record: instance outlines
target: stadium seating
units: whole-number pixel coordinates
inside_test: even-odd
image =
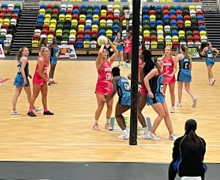
[[[106,4],[100,5],[81,5],[73,4],[75,5],[67,4],[56,5],[48,4],[41,4],[38,17],[36,29],[33,38],[32,47],[37,47],[40,38],[47,37],[48,43],[52,42],[53,37],[57,38],[59,44],[72,44],[77,48],[97,48],[97,39],[100,35],[104,35],[113,40],[114,40],[119,30],[122,30],[122,36],[126,38],[126,21],[124,13],[124,10],[130,9],[128,5],[122,5],[124,6]],[[142,8],[142,15],[140,18],[140,40],[144,40],[146,46],[148,46],[152,49],[164,49],[165,46],[169,46],[175,50],[180,44],[185,44],[189,46],[201,46],[201,42],[206,42],[207,38],[203,13],[200,6],[191,5],[189,6],[181,6],[153,5],[149,6],[145,4]],[[130,15],[129,22],[129,30],[131,33],[132,25],[132,15]]]
[[[6,4],[2,3],[4,4],[0,4],[0,43],[3,47],[8,48],[12,45],[11,44],[15,31],[17,24],[17,20],[20,13],[21,8],[20,4]]]

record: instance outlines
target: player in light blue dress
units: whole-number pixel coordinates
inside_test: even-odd
[[[215,81],[216,81],[213,76],[212,67],[214,66],[215,62],[215,58],[218,56],[219,52],[217,49],[212,47],[210,42],[207,42],[206,47],[203,49],[202,54],[203,55],[207,56],[206,57],[206,62],[208,73],[208,84],[210,85],[214,85]],[[216,53],[215,55],[213,54]]]
[[[113,91],[111,95],[106,99],[106,102],[113,98],[116,93],[116,91],[119,97],[118,103],[117,103],[115,111],[115,117],[120,128],[122,129],[123,132],[124,133],[117,137],[120,139],[129,139],[129,131],[126,127],[125,120],[122,114],[128,110],[130,109],[131,101],[131,97],[130,86],[127,79],[121,76],[120,75],[120,70],[118,67],[114,67],[112,70],[113,80],[112,79],[113,85]]]
[[[193,102],[192,107],[195,108],[197,104],[197,99],[194,95],[190,87],[190,84],[192,80],[191,75],[192,64],[192,60],[188,52],[188,47],[184,45],[181,45],[180,50],[181,53],[176,56],[176,60],[178,64],[179,61],[179,69],[177,81],[178,81],[178,96],[179,102],[177,103],[176,104],[177,107],[182,107],[182,96],[183,82],[185,85],[185,89],[187,92],[191,97]]]

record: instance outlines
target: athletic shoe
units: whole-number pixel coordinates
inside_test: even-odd
[[[123,132],[119,137],[118,135],[118,139],[129,139],[129,134],[127,130],[126,132]]]
[[[182,107],[182,103],[176,103],[175,106],[178,107]]]
[[[93,130],[98,131],[100,131],[99,125],[97,124],[93,126]]]
[[[175,107],[171,107],[170,113],[174,113],[175,111]]]
[[[207,82],[208,86],[209,85],[211,84],[209,79]]]
[[[15,110],[16,111],[12,110],[11,113],[11,115],[20,115],[20,112]]]
[[[158,141],[161,139],[159,138],[154,134],[150,132],[148,134],[149,138],[153,140]]]
[[[57,81],[56,83],[53,79],[53,81],[49,81],[48,84],[49,85],[53,84],[57,84]]]
[[[53,115],[55,114],[49,111],[44,111],[43,115]]]
[[[110,130],[112,130],[113,129],[110,124],[111,123],[106,123],[105,125],[105,129]]]
[[[193,103],[192,107],[195,108],[197,104],[197,98],[195,96],[193,99]]]
[[[212,77],[210,84],[212,86],[213,86],[216,80],[213,78]]]
[[[36,113],[42,110],[42,108],[40,107],[36,108],[34,110],[35,114]]]
[[[37,115],[33,113],[35,112],[32,111],[30,112],[28,112],[27,115],[32,117],[36,117]]]
[[[142,134],[144,135],[138,136],[138,139],[151,139],[148,134],[144,134],[146,133]]]
[[[175,135],[173,134],[169,136],[169,140],[171,140],[175,141],[177,139]]]

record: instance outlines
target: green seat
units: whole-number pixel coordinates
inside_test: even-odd
[[[119,20],[114,20],[113,23],[113,25],[117,25],[115,24],[119,25],[120,24]]]
[[[151,30],[150,32],[150,36],[157,36],[157,34],[155,30]]]
[[[68,29],[66,29],[63,31],[63,35],[68,35],[69,37],[69,33],[70,33]]]
[[[178,29],[177,26],[173,25],[175,26],[171,26],[171,30],[174,31],[172,30],[177,30]]]
[[[60,19],[58,20],[58,24],[64,24],[64,20]]]
[[[56,19],[57,21],[58,17],[56,14],[52,14],[51,19]]]
[[[65,33],[62,37],[62,41],[68,41],[69,40],[69,36],[66,34]]]
[[[52,10],[51,9],[47,9],[46,12],[46,14],[52,14]]]
[[[123,12],[125,10],[129,10],[129,6],[128,5],[124,5],[122,8]]]
[[[71,25],[71,30],[74,29],[76,30],[77,29],[77,25]]]
[[[192,36],[193,35],[192,31],[188,30],[187,32],[186,30],[186,36]]]
[[[5,40],[6,38],[6,36],[1,34],[0,35],[0,40]]]
[[[106,30],[112,30],[112,26],[111,25],[107,25],[106,28]]]
[[[169,11],[172,10],[176,10],[176,7],[172,5],[169,7]]]
[[[165,38],[167,36],[171,36],[171,31],[165,31]]]
[[[145,30],[149,30],[150,28],[150,26],[148,25],[144,25],[143,28],[143,32]]]
[[[143,22],[143,26],[146,25],[150,25],[150,21],[148,20],[144,20]]]
[[[93,5],[88,5],[87,7],[87,11],[89,9],[93,10]]]
[[[58,24],[57,27],[57,29],[61,29],[62,31],[63,27],[63,24]]]
[[[11,19],[11,14],[5,14],[5,19]]]
[[[56,9],[60,10],[60,6],[58,4],[54,4],[53,9]]]
[[[165,46],[164,42],[160,41],[159,41],[157,45],[158,45],[158,49],[164,49],[165,47]]]
[[[106,30],[106,25],[100,25],[100,29],[102,29]]]
[[[183,11],[186,10],[188,10],[189,12],[189,7],[187,6],[183,6]]]
[[[18,9],[21,10],[21,5],[19,4],[15,4],[14,7],[14,9]]]
[[[93,10],[91,9],[87,9],[87,15],[90,14],[92,14]]]
[[[186,42],[186,38],[184,36],[180,36],[179,38],[179,42]]]

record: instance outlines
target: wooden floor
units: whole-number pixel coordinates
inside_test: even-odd
[[[14,78],[16,74],[17,61],[10,61],[0,60],[0,78],[11,77],[12,80],[0,86],[0,160],[3,161],[95,161],[120,162],[169,162],[171,157],[173,142],[168,140],[168,132],[165,127],[164,122],[162,122],[157,132],[158,136],[163,139],[159,142],[155,142],[151,140],[138,140],[138,146],[129,146],[128,141],[116,139],[120,132],[109,132],[103,129],[99,132],[92,131],[92,126],[94,118],[94,112],[96,109],[96,100],[94,92],[97,76],[94,62],[78,61],[59,61],[57,66],[55,79],[59,84],[49,87],[49,95],[48,99],[49,105],[49,109],[56,114],[51,117],[44,117],[40,111],[37,118],[31,118],[26,115],[28,109],[28,105],[24,91],[20,97],[18,102],[17,109],[23,114],[18,116],[10,116],[11,102],[15,89],[13,85]],[[220,158],[219,154],[220,150],[220,112],[219,108],[220,96],[220,63],[215,63],[214,72],[217,81],[213,87],[207,85],[207,75],[205,63],[194,62],[193,65],[193,79],[192,88],[198,100],[198,107],[194,109],[190,107],[192,103],[190,98],[184,90],[183,95],[183,108],[176,108],[176,113],[170,115],[172,119],[175,132],[177,136],[183,135],[184,124],[187,119],[192,118],[198,120],[198,134],[206,139],[207,145],[207,153],[205,158],[206,162],[216,162],[220,163]],[[145,107],[144,112],[145,116],[150,117],[152,121],[157,116],[151,107]],[[105,108],[100,119],[100,126],[104,127],[106,110]],[[30,61],[30,72],[32,75],[35,68],[36,61]],[[129,69],[122,69],[122,73],[125,77],[129,73]],[[41,107],[40,96],[36,102],[36,106]],[[167,102],[170,109],[169,92],[167,94]],[[130,116],[128,111],[125,116]]]

